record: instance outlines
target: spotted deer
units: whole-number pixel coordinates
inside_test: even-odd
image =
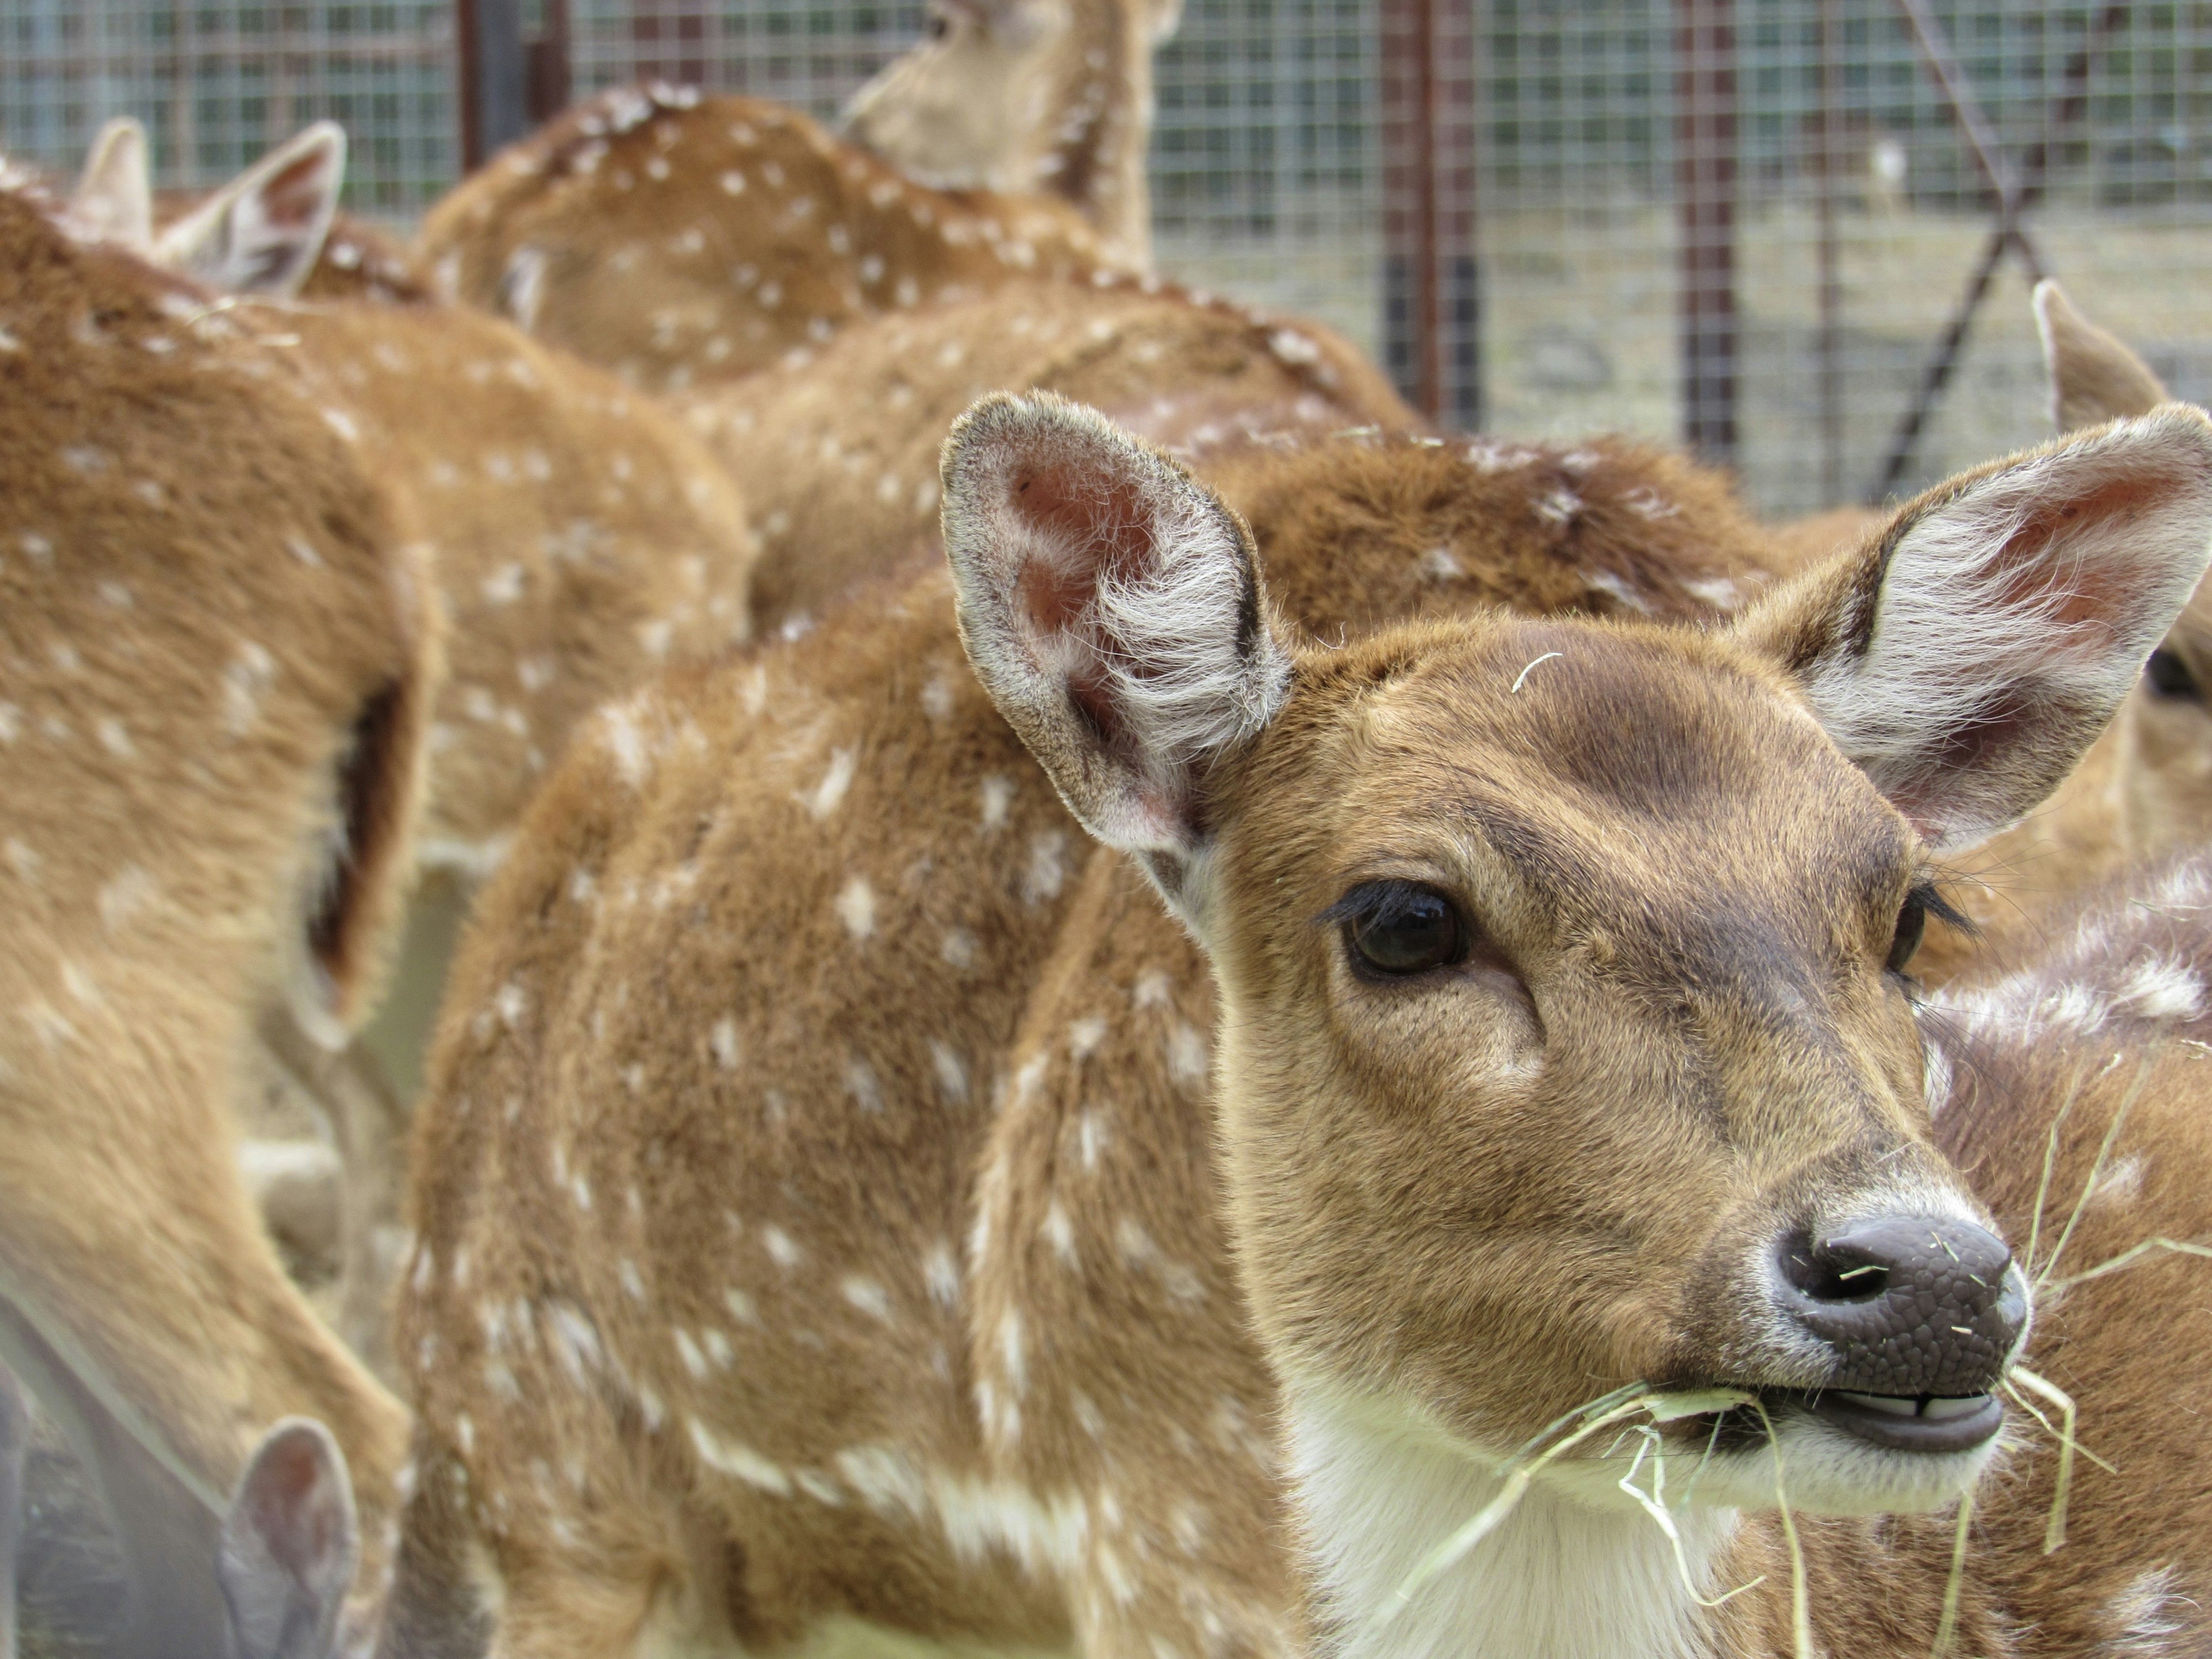
[[[945,568],[919,574],[744,661],[670,680],[609,710],[540,797],[462,952],[415,1153],[416,1254],[402,1287],[398,1340],[418,1413],[417,1462],[380,1652],[537,1656],[775,1646],[836,1615],[940,1636],[1122,1653],[1749,1654],[1790,1649],[1790,1536],[1803,1548],[1814,1638],[1834,1653],[1920,1652],[1936,1626],[1956,1504],[2009,1439],[1997,1390],[2027,1331],[2028,1285],[1930,1124],[1906,964],[1930,904],[1930,857],[2032,806],[2096,732],[2202,570],[2212,528],[2212,422],[2174,408],[1967,475],[1902,508],[1891,532],[1705,632],[1559,610],[1706,617],[1678,550],[1743,539],[1741,520],[1698,514],[1612,449],[1508,471],[1445,447],[1375,438],[1208,462],[1220,492],[1092,415],[1053,398],[994,398],[962,421],[944,462]],[[1990,1651],[2086,1562],[2171,1555],[2189,1583],[2205,1528],[2143,1536],[2124,1504],[2075,1508],[2074,1554],[2037,1574],[2051,1459],[2014,1446],[1987,1483],[1955,1619],[1964,1651]],[[1500,1495],[1519,1449],[1595,1400],[1648,1428],[1551,1461],[1488,1539],[1425,1583],[1422,1564]],[[2099,1297],[2067,1297],[2045,1329],[2086,1334]]]
[[[2212,590],[2194,594],[2149,661],[2110,727],[2045,809],[1956,860],[1953,897],[1981,930],[1978,939],[1950,933],[1932,949],[1926,973],[1934,981],[1967,969],[1987,973],[2038,947],[2054,908],[2063,908],[2069,896],[2140,860],[2201,841],[2212,817],[2212,714],[2208,714],[2203,687],[2212,684]],[[2082,317],[2057,283],[2046,280],[2035,289],[2033,302],[2050,386],[2051,418],[2062,431],[2118,417],[2145,415],[2167,400],[2157,376],[2119,340]]]
[[[1281,443],[1361,426],[1408,432],[1423,424],[1379,372],[1333,331],[1149,281],[1115,280],[1088,285],[1042,286],[857,325],[817,353],[734,383],[679,396],[675,406],[711,445],[744,495],[763,545],[751,594],[760,627],[795,626],[904,558],[935,556],[938,452],[957,415],[988,392],[1055,392],[1104,410],[1130,429],[1188,456],[1261,441]],[[1475,445],[1506,467],[1537,453],[1515,445]]]
[[[937,0],[928,8],[928,38],[885,67],[852,97],[842,113],[843,132],[921,183],[939,188],[1045,192],[1066,200],[1102,234],[1113,256],[1140,270],[1151,265],[1151,211],[1146,167],[1153,113],[1152,54],[1181,22],[1178,0]]]
[[[804,113],[769,102],[655,86],[613,91],[578,106],[495,158],[431,208],[416,241],[416,258],[447,297],[501,313],[535,337],[656,392],[736,378],[823,341],[859,319],[1042,280],[1058,281],[1115,268],[1106,246],[1074,210],[1050,197],[938,191],[915,183],[880,158],[837,139]]]
[[[112,1518],[133,1593],[123,1650],[153,1656],[275,1654],[233,1623],[298,1623],[302,1596],[344,1589],[343,1531],[315,1523],[350,1464],[348,1501],[380,1532],[393,1512],[407,1434],[405,1412],[322,1325],[287,1279],[240,1188],[229,1108],[257,1007],[288,1001],[342,1022],[374,994],[380,944],[404,888],[440,655],[437,596],[352,447],[331,429],[283,327],[70,229],[61,207],[14,176],[0,197],[0,1358],[69,1434]],[[271,1425],[297,1415],[327,1426],[319,1450],[272,1450]],[[15,1498],[21,1414],[6,1412],[0,1497]],[[281,1556],[254,1555],[255,1536],[286,1539]]]

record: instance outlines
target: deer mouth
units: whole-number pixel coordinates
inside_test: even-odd
[[[1897,1396],[1830,1390],[1803,1396],[1804,1404],[1814,1415],[1861,1439],[1885,1449],[1906,1452],[1952,1453],[1973,1449],[1994,1437],[2004,1424],[2003,1407],[1996,1395],[1987,1393],[1962,1396]]]
[[[1803,1390],[1766,1388],[1756,1390],[1770,1422],[1789,1413],[1808,1414],[1877,1448],[1905,1453],[1944,1455],[1973,1450],[1995,1437],[2004,1424],[2002,1402],[1990,1392],[1961,1396],[1881,1395],[1837,1389]],[[1749,1449],[1764,1443],[1767,1432],[1756,1410],[1741,1406],[1723,1414],[1717,1429],[1721,1441]]]

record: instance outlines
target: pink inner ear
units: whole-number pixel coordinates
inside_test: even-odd
[[[2031,607],[2061,625],[2105,622],[2130,602],[2138,573],[2124,560],[2078,560],[2069,586],[2056,587],[2041,562],[2057,538],[2092,526],[2108,532],[2120,530],[2127,521],[2156,510],[2169,492],[2157,481],[2124,476],[2087,492],[2041,504],[2026,517],[1995,562],[1996,578],[1992,598],[2000,607]]]
[[[322,181],[328,170],[330,156],[319,149],[301,157],[272,177],[259,192],[270,220],[278,225],[293,230],[311,224],[325,196]]]
[[[293,1577],[304,1581],[336,1548],[343,1516],[324,1488],[324,1465],[312,1437],[303,1432],[287,1434],[265,1447],[256,1465],[248,1497],[253,1526],[274,1558]]]
[[[1031,465],[1016,471],[1009,482],[1008,507],[1013,518],[1058,556],[1028,561],[1020,576],[1021,598],[1028,621],[1042,635],[1064,631],[1077,622],[1099,586],[1107,581],[1130,582],[1139,579],[1155,552],[1153,527],[1141,487],[1103,468],[1066,462]]]

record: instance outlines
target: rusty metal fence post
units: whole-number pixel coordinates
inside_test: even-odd
[[[1736,301],[1736,228],[1739,166],[1735,0],[1674,0],[1675,176],[1677,194],[1680,366],[1682,439],[1711,464],[1733,466],[1738,458],[1739,316]]]
[[[1381,122],[1384,269],[1382,335],[1386,363],[1400,389],[1421,412],[1449,428],[1474,429],[1482,423],[1481,307],[1477,258],[1473,0],[1381,0]]]
[[[472,170],[502,147],[521,137],[566,106],[569,94],[568,20],[567,0],[542,0],[541,24],[534,34],[526,34],[522,0],[456,0],[456,51],[461,155],[464,170]]]

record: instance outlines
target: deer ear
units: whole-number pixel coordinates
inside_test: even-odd
[[[1736,636],[1781,662],[1830,736],[1937,848],[1969,844],[2031,810],[2053,789],[2106,723],[2203,573],[2212,538],[2212,421],[2187,405],[2166,404],[2148,416],[2097,428],[1954,478],[1904,507],[1880,534],[1777,590],[1735,625]]]
[[[69,217],[100,238],[143,251],[153,242],[152,211],[147,137],[143,125],[132,117],[116,117],[105,123],[92,143],[83,170],[68,205]]]
[[[943,452],[943,523],[964,645],[981,683],[1088,830],[1106,844],[1141,855],[1175,903],[1179,870],[1204,843],[1203,784],[1213,763],[1260,731],[1286,696],[1290,660],[1268,627],[1250,534],[1240,519],[1172,460],[1086,409],[1049,395],[998,395],[979,403],[956,424]]]
[[[286,295],[297,293],[316,263],[337,209],[346,157],[346,135],[336,123],[325,121],[310,127],[244,172],[186,216],[163,230],[155,244],[158,262],[219,291]]]
[[[2051,415],[2055,426],[2062,432],[2118,417],[2144,415],[2169,399],[2166,389],[2145,363],[2118,338],[2084,318],[2056,281],[2046,279],[2035,285],[2033,300],[2051,392]]]
[[[322,1659],[333,1650],[340,1607],[352,1582],[359,1555],[358,1522],[344,1460],[332,1437],[319,1422],[289,1418],[269,1431],[250,1461],[221,1531],[216,1572],[229,1609],[240,1659]]]

